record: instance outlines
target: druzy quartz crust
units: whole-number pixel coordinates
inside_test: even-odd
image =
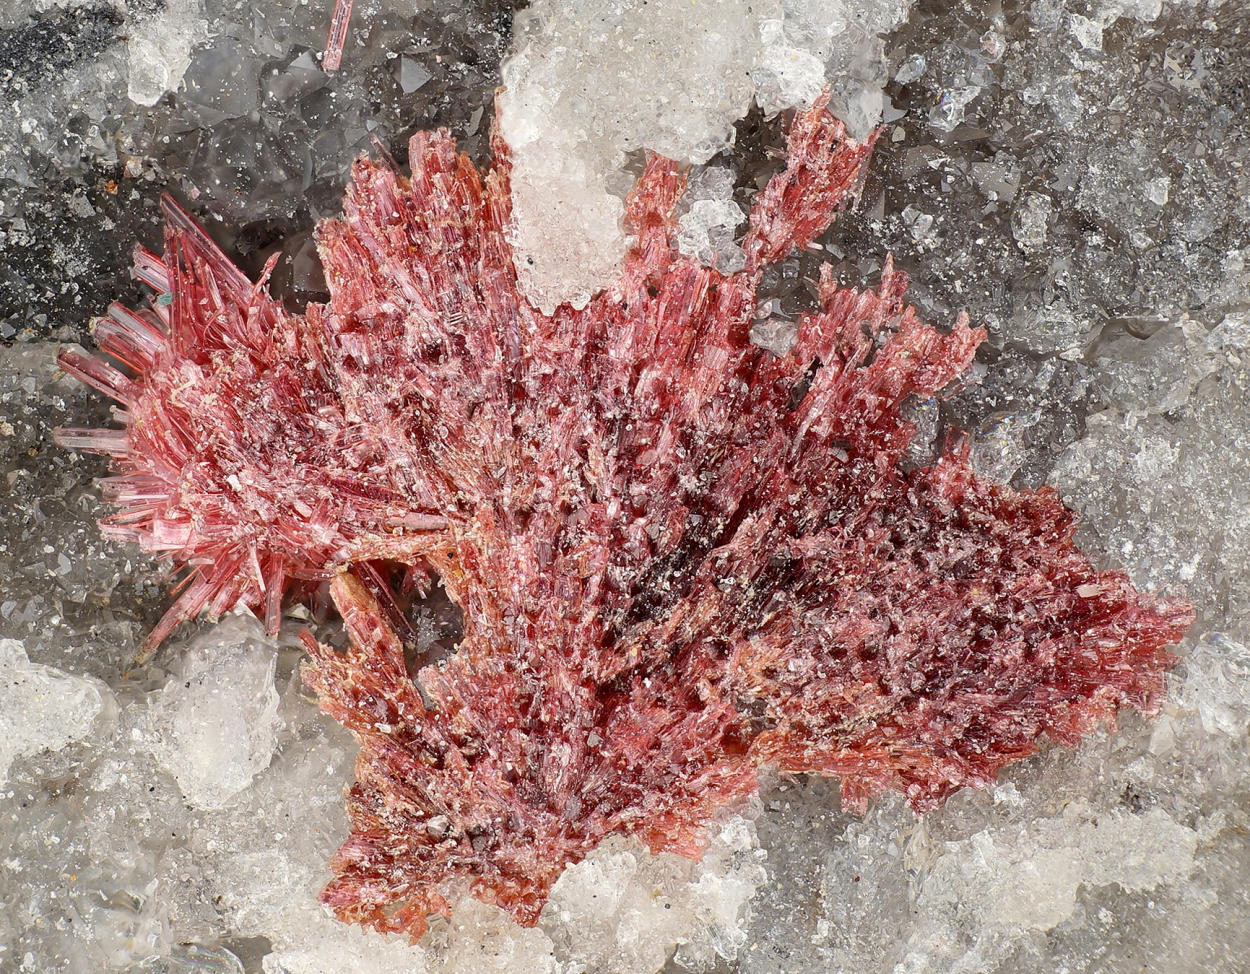
[[[159,296],[140,313],[114,306],[95,330],[102,357],[67,353],[62,366],[118,400],[122,429],[62,432],[63,443],[112,454],[115,470],[103,487],[118,509],[105,528],[185,568],[180,596],[151,637],[154,646],[181,621],[246,603],[276,627],[283,604],[326,582],[351,638],[345,653],[308,638],[307,684],[362,745],[349,803],[352,826],[323,897],[343,919],[416,936],[466,892],[532,925],[559,875],[611,834],[637,835],[653,850],[699,856],[711,820],[755,791],[761,766],[839,777],[843,804],[855,810],[890,788],[924,811],[965,785],[987,786],[1001,767],[1034,753],[1042,736],[1070,745],[1126,707],[1154,712],[1191,610],[1182,602],[1137,592],[1122,573],[1098,570],[1071,542],[1076,522],[1052,490],[1016,490],[977,474],[958,434],[930,466],[910,462],[907,403],[944,393],[967,369],[984,334],[960,318],[947,333],[922,324],[903,300],[906,280],[887,263],[876,290],[840,288],[827,267],[787,352],[752,344],[761,270],[813,241],[859,184],[873,141],[855,141],[820,102],[794,117],[785,166],[756,197],[742,247],[746,266],[727,275],[678,253],[675,211],[685,181],[679,165],[652,153],[625,208],[632,243],[619,281],[581,309],[537,310],[520,289],[511,244],[508,147],[496,138],[494,167],[480,174],[443,130],[412,137],[409,176],[367,158],[356,163],[342,218],[322,224],[318,240],[332,299],[294,316],[244,274],[171,202],[163,257],[139,251],[137,273]],[[463,612],[463,638],[452,656],[411,673],[398,589],[424,589],[435,576]]]

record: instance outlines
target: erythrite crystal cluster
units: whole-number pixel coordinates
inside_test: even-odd
[[[676,163],[652,154],[625,208],[632,242],[619,282],[582,308],[541,313],[522,293],[512,255],[508,147],[497,141],[495,168],[481,175],[443,131],[412,138],[409,179],[375,161],[358,162],[342,219],[323,224],[318,237],[332,299],[293,316],[241,272],[171,203],[164,258],[140,251],[137,273],[159,296],[139,314],[115,306],[95,331],[105,358],[65,355],[63,367],[119,400],[122,430],[63,432],[66,444],[111,453],[117,471],[104,488],[120,509],[106,528],[186,567],[183,593],[152,637],[159,642],[178,622],[244,602],[277,624],[283,600],[327,581],[352,641],[344,653],[308,638],[310,687],[362,744],[349,806],[353,827],[323,898],[345,919],[418,936],[465,891],[533,924],[559,874],[612,834],[638,835],[653,849],[698,856],[716,815],[755,791],[761,765],[840,777],[843,803],[858,810],[883,789],[899,789],[918,811],[1034,752],[1042,735],[1070,744],[1124,707],[1155,710],[1190,607],[1136,592],[1121,573],[1098,571],[1071,543],[1075,521],[1051,490],[1017,491],[977,475],[957,437],[931,467],[905,461],[914,430],[902,407],[943,392],[969,365],[983,334],[959,320],[948,334],[923,325],[903,302],[904,278],[887,264],[877,291],[846,290],[822,274],[818,309],[800,319],[793,343],[751,344],[762,268],[813,242],[858,183],[869,154],[820,103],[794,118],[786,165],[757,196],[741,246],[745,267],[725,275],[678,252],[675,210],[685,180]],[[463,638],[453,656],[415,671],[400,596],[436,576],[463,613]]]

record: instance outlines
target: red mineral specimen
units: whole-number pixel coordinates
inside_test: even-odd
[[[911,470],[902,460],[914,430],[900,410],[908,398],[937,395],[967,368],[983,335],[960,320],[948,334],[924,326],[903,301],[905,279],[888,264],[876,292],[839,288],[825,269],[817,309],[800,320],[796,345],[782,357],[749,342],[761,267],[811,243],[857,180],[870,152],[820,105],[794,119],[786,166],[756,199],[744,243],[746,269],[726,276],[678,254],[673,213],[684,183],[677,165],[653,154],[626,206],[634,242],[618,284],[585,307],[542,315],[519,292],[509,240],[509,161],[500,143],[494,169],[481,176],[444,131],[412,138],[410,179],[367,159],[356,164],[343,218],[321,226],[319,242],[333,299],[293,317],[243,274],[170,202],[164,259],[140,251],[137,272],[160,296],[140,314],[114,307],[95,333],[106,359],[66,354],[63,367],[120,401],[123,430],[65,432],[64,443],[111,453],[118,473],[104,487],[119,509],[105,529],[186,566],[185,590],[152,637],[158,642],[180,621],[242,602],[266,614],[272,628],[290,588],[328,580],[353,642],[344,654],[309,639],[308,684],[362,745],[349,807],[353,826],[323,897],[343,919],[416,936],[465,891],[533,924],[559,874],[613,832],[637,835],[652,848],[698,857],[710,818],[756,789],[759,766],[839,776],[850,809],[891,788],[924,811],[964,785],[987,786],[1001,767],[1034,753],[1042,735],[1069,745],[1127,705],[1149,713],[1159,705],[1174,644],[1191,621],[1189,606],[1134,591],[1122,573],[1097,571],[1072,543],[1074,520],[1052,490],[1018,491],[975,474],[958,440],[930,468]],[[464,615],[464,638],[451,658],[410,675],[389,579],[402,567],[436,574]]]
[[[336,0],[332,16],[323,59],[323,67],[328,73],[340,69],[348,32],[353,4],[353,0]]]

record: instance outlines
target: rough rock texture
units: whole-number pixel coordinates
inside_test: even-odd
[[[608,843],[583,863],[568,900],[559,882],[535,929],[470,899],[415,946],[327,919],[316,903],[328,859],[348,830],[341,794],[356,748],[291,677],[304,652],[283,637],[275,677],[283,722],[271,762],[223,809],[195,809],[135,728],[185,658],[216,658],[217,649],[177,634],[146,664],[133,658],[169,601],[162,565],[99,535],[101,459],[54,447],[50,429],[107,423],[105,401],[55,368],[58,342],[93,346],[87,323],[114,299],[138,300],[128,272],[135,239],[160,250],[160,190],[171,190],[250,277],[278,252],[272,287],[294,306],[325,297],[310,231],[315,220],[338,212],[350,162],[377,137],[403,165],[410,132],[447,125],[480,164],[514,4],[500,0],[357,3],[341,70],[317,71],[330,4],[209,0],[179,28],[197,37],[182,84],[147,110],[128,98],[133,49],[159,3],[53,5],[21,0],[0,8],[1,45],[22,69],[0,79],[9,107],[0,125],[0,635],[19,641],[33,665],[106,681],[122,715],[102,710],[85,738],[15,757],[0,797],[0,969],[27,972],[378,972],[585,971],[587,962],[638,974],[667,952],[666,972],[897,974],[901,970],[1129,972],[1239,969],[1250,950],[1250,752],[1243,532],[1250,515],[1245,367],[1215,344],[1250,303],[1248,9],[1234,0],[1009,0],[996,4],[920,0],[901,23],[845,78],[848,94],[878,99],[886,122],[860,199],[812,249],[765,268],[752,341],[785,352],[812,300],[819,262],[834,261],[837,281],[874,286],[890,250],[924,319],[949,323],[961,309],[990,333],[956,394],[906,407],[917,428],[907,462],[928,464],[948,425],[969,431],[976,470],[1023,487],[1052,482],[1082,518],[1078,542],[1102,566],[1127,568],[1135,584],[1183,591],[1200,613],[1160,714],[1010,766],[990,791],[962,790],[922,818],[886,795],[862,817],[840,811],[837,781],[815,777],[765,779],[762,805],[726,852],[718,838],[700,863]],[[786,122],[753,110],[708,166],[732,176],[732,203],[744,214],[783,160]],[[460,621],[439,588],[409,608],[423,662],[449,653]],[[681,219],[692,257],[733,256],[728,206]],[[1040,900],[1032,920],[983,908],[1005,862]],[[260,656],[273,648],[255,625],[222,638]],[[722,185],[693,168],[690,195],[725,201]],[[23,721],[58,740],[46,720],[23,709]],[[835,39],[852,40],[866,21],[850,18]],[[1177,851],[1159,840],[1189,835],[1197,841]],[[687,4],[692,21],[711,7]]]

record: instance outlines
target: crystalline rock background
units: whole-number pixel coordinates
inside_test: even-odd
[[[235,0],[19,3],[0,9],[0,83],[13,108],[0,123],[0,492],[0,687],[0,971],[465,972],[1243,971],[1250,944],[1248,552],[1250,429],[1250,16],[1233,0],[856,0],[357,3],[340,71],[320,70],[328,8]],[[70,435],[95,448],[160,433],[159,414],[217,452],[166,480],[54,445],[55,428],[124,431]],[[234,464],[223,444],[255,459],[276,416],[302,415],[305,456]],[[135,538],[197,569],[174,603],[166,564],[145,556]],[[131,402],[118,413],[55,364],[68,367]],[[120,370],[93,364],[94,347],[126,351]],[[810,106],[825,91],[847,134]],[[822,658],[831,633],[855,652]],[[471,252],[473,286],[453,285]],[[176,436],[142,452],[169,459]]]

